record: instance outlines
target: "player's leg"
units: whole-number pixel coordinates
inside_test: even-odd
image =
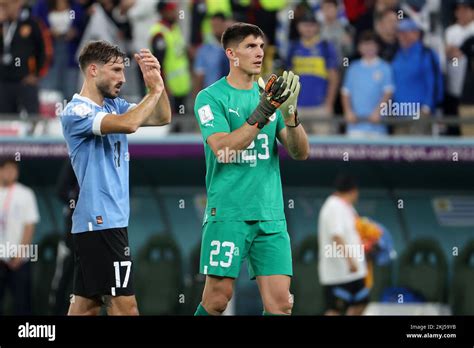
[[[249,246],[252,243],[246,239],[254,225],[239,221],[218,222],[208,221],[203,225],[203,234],[201,246],[200,268],[200,272],[206,275],[206,281],[203,293],[202,301],[196,310],[195,315],[220,315],[226,308],[228,303],[232,297],[234,280],[239,274],[242,261],[245,257]]]
[[[115,296],[117,297],[110,296],[106,296],[105,301],[108,315],[121,315],[138,316],[139,314],[137,303],[136,299],[134,295],[130,296]]]
[[[104,302],[104,298],[108,300],[108,312],[112,314],[137,315],[138,311],[134,295],[132,262],[128,244],[128,234],[126,228],[116,228],[107,230],[78,233],[73,235],[75,262],[73,291],[74,295],[69,311],[70,315],[93,315],[99,311]]]
[[[68,316],[80,316],[78,315],[87,316],[92,316],[99,315],[101,310],[102,302],[97,298],[88,298],[74,295],[71,299],[71,301],[68,312]]]
[[[260,221],[249,252],[249,272],[252,279],[256,277],[264,307],[264,314],[285,315],[291,314],[293,304],[293,300],[290,291],[290,285],[292,273],[292,261],[290,241],[285,220],[277,220],[273,221]]]
[[[264,308],[264,314],[281,315],[291,315],[293,305],[293,301],[290,292],[290,284],[291,278],[286,275],[273,275],[269,276],[257,276],[256,278],[262,299]]]
[[[231,299],[233,294],[234,278],[226,277],[221,277],[209,275],[205,277],[206,279],[205,287],[203,292],[202,301],[200,305],[202,308],[197,309],[205,312],[195,314],[221,315],[226,309],[228,304]]]

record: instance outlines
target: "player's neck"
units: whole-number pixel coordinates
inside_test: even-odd
[[[231,69],[229,74],[226,78],[227,82],[233,87],[237,89],[248,90],[252,89],[253,88],[254,76],[252,75],[247,74],[240,70],[235,69]]]
[[[92,88],[87,84],[85,82],[81,90],[80,95],[89,99],[101,106],[102,106],[104,101],[104,97],[98,92],[96,88]]]

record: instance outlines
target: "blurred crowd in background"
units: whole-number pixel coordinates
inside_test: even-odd
[[[196,93],[229,73],[229,62],[220,44],[220,38],[225,29],[234,22],[243,21],[258,25],[266,35],[263,76],[289,69],[300,75],[302,87],[298,103],[299,114],[309,133],[323,135],[343,133],[356,137],[380,137],[388,134],[447,135],[474,136],[474,125],[468,122],[474,118],[474,96],[471,92],[474,80],[474,0],[301,0],[185,0],[181,1],[133,0],[0,0],[0,20],[3,29],[0,36],[0,114],[4,120],[55,117],[61,104],[80,91],[81,79],[77,59],[81,46],[89,40],[106,40],[120,46],[130,58],[125,60],[127,82],[122,89],[123,97],[130,101],[138,101],[146,92],[141,75],[132,55],[141,48],[149,48],[160,60],[164,79],[176,116],[171,130],[175,132],[196,131],[192,107]],[[2,135],[10,131],[4,126]]]

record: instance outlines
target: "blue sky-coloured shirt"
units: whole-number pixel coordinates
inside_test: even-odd
[[[128,227],[129,211],[129,159],[127,138],[125,134],[112,134],[102,135],[100,129],[101,120],[108,114],[123,114],[136,104],[131,104],[120,98],[111,99],[105,98],[102,107],[86,97],[75,94],[72,99],[66,106],[60,117],[64,136],[66,140],[70,159],[80,187],[79,197],[72,218],[72,233],[76,233],[124,227]]]
[[[345,75],[342,92],[350,98],[352,108],[357,117],[362,119],[367,118],[372,114],[381,101],[383,96],[387,92],[391,92],[394,90],[391,66],[383,60],[379,58],[369,64],[362,60],[357,60],[351,63]],[[365,123],[352,124],[348,125],[348,132],[355,131],[361,131],[378,133],[382,134],[386,134],[386,126],[367,122]]]

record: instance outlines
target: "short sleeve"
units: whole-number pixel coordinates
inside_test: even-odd
[[[131,109],[136,106],[136,104],[127,102],[125,99],[119,98],[117,98],[113,101],[115,101],[117,110],[119,114],[121,114],[125,113]]]
[[[23,211],[24,215],[24,223],[27,224],[35,224],[39,222],[40,218],[38,210],[36,198],[34,192],[30,189],[28,189],[25,193],[25,197]]]
[[[95,112],[94,107],[85,103],[78,103],[65,109],[61,116],[61,120],[63,127],[65,133],[72,137],[86,137],[96,135],[102,135],[100,131],[100,126],[102,119],[108,114],[104,112]]]
[[[225,114],[223,107],[212,97],[208,91],[204,90],[197,95],[194,112],[200,128],[204,141],[207,142],[207,138],[213,134],[222,132],[226,133],[230,133],[230,127]]]

